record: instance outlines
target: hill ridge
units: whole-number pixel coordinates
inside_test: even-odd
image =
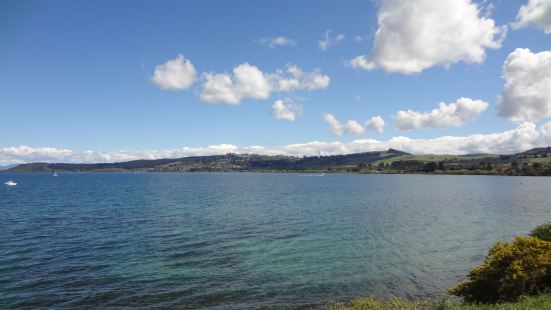
[[[19,165],[3,172],[86,172],[179,172],[212,171],[313,172],[348,172],[371,173],[427,173],[450,174],[485,174],[508,175],[551,175],[551,147],[541,147],[513,154],[430,155],[415,155],[391,148],[385,151],[376,151],[336,155],[296,157],[298,156],[277,155],[241,154],[229,153],[222,155],[196,156],[147,160],[145,159],[111,163],[32,163]]]

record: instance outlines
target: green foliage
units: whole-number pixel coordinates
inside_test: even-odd
[[[428,162],[424,164],[423,169],[424,172],[434,172],[438,167],[437,163],[435,162]]]
[[[512,243],[498,242],[491,248],[483,263],[468,274],[468,281],[461,283],[454,288],[450,289],[450,293],[463,297],[466,302],[483,303],[493,303],[515,301],[524,296],[536,295],[551,291],[551,242],[530,236],[516,238]]]
[[[385,300],[378,299],[372,296],[368,296],[354,299],[351,306],[346,306],[339,304],[334,303],[330,304],[326,307],[329,310],[375,310],[429,310],[431,305],[429,301],[410,301],[406,299],[397,297],[393,297]]]
[[[551,223],[547,224],[545,224],[535,228],[531,233],[530,235],[546,241],[550,241],[551,243]]]
[[[551,295],[541,295],[533,297],[525,297],[514,303],[490,304],[465,304],[454,302],[447,300],[414,302],[399,298],[395,298],[385,301],[378,300],[372,297],[362,298],[355,299],[349,307],[342,304],[334,303],[327,305],[326,309],[333,310],[380,310],[384,309],[417,310],[505,310],[526,310],[551,309]]]

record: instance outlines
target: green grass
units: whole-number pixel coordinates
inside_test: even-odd
[[[379,164],[379,163],[390,164],[394,161],[407,160],[415,160],[425,162],[441,162],[448,162],[452,161],[457,162],[482,161],[488,161],[493,162],[499,160],[499,155],[487,154],[483,154],[481,155],[403,155],[394,157],[387,159],[381,159],[376,161],[371,164],[375,166]]]
[[[524,298],[517,302],[492,305],[482,304],[464,304],[447,300],[437,301],[422,300],[420,301],[411,301],[406,299],[394,297],[385,300],[377,299],[373,297],[365,297],[354,299],[351,305],[345,305],[337,303],[332,303],[325,307],[329,310],[518,310],[541,309],[551,309],[551,295],[539,295],[541,296],[528,297]]]
[[[551,162],[551,157],[540,157],[526,156],[526,158],[520,158],[518,157],[514,158],[500,159],[499,155],[487,154],[480,155],[403,155],[390,158],[383,158],[372,163],[375,168],[379,163],[390,164],[395,161],[406,160],[415,160],[423,162],[445,162],[448,164],[458,163],[481,162],[481,161],[495,164],[507,164],[515,161],[520,164],[527,163],[531,164],[534,163],[540,163],[545,164]]]

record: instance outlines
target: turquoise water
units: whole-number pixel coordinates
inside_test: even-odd
[[[105,308],[138,307],[144,309],[173,308],[268,308],[321,306],[331,300],[345,300],[361,295],[423,297],[446,296],[446,290],[464,277],[468,270],[480,262],[494,241],[507,240],[551,219],[551,178],[470,176],[378,175],[350,175],[330,174],[320,177],[293,174],[243,173],[155,173],[119,174],[99,173],[95,174],[61,174],[56,178],[48,174],[0,174],[0,181],[16,180],[18,187],[0,187],[0,308]]]

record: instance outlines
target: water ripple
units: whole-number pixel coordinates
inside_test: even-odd
[[[66,309],[84,308],[149,309],[182,308],[234,309],[251,308],[317,308],[332,300],[346,300],[359,295],[426,297],[446,295],[446,289],[463,278],[467,271],[482,260],[489,246],[497,240],[507,240],[551,219],[549,207],[551,178],[516,178],[472,176],[344,175],[327,175],[323,178],[302,178],[294,174],[213,173],[197,174],[106,174],[63,174],[54,179],[48,174],[0,175],[18,181],[22,186],[0,189],[0,298],[0,308],[33,309],[37,308]]]

